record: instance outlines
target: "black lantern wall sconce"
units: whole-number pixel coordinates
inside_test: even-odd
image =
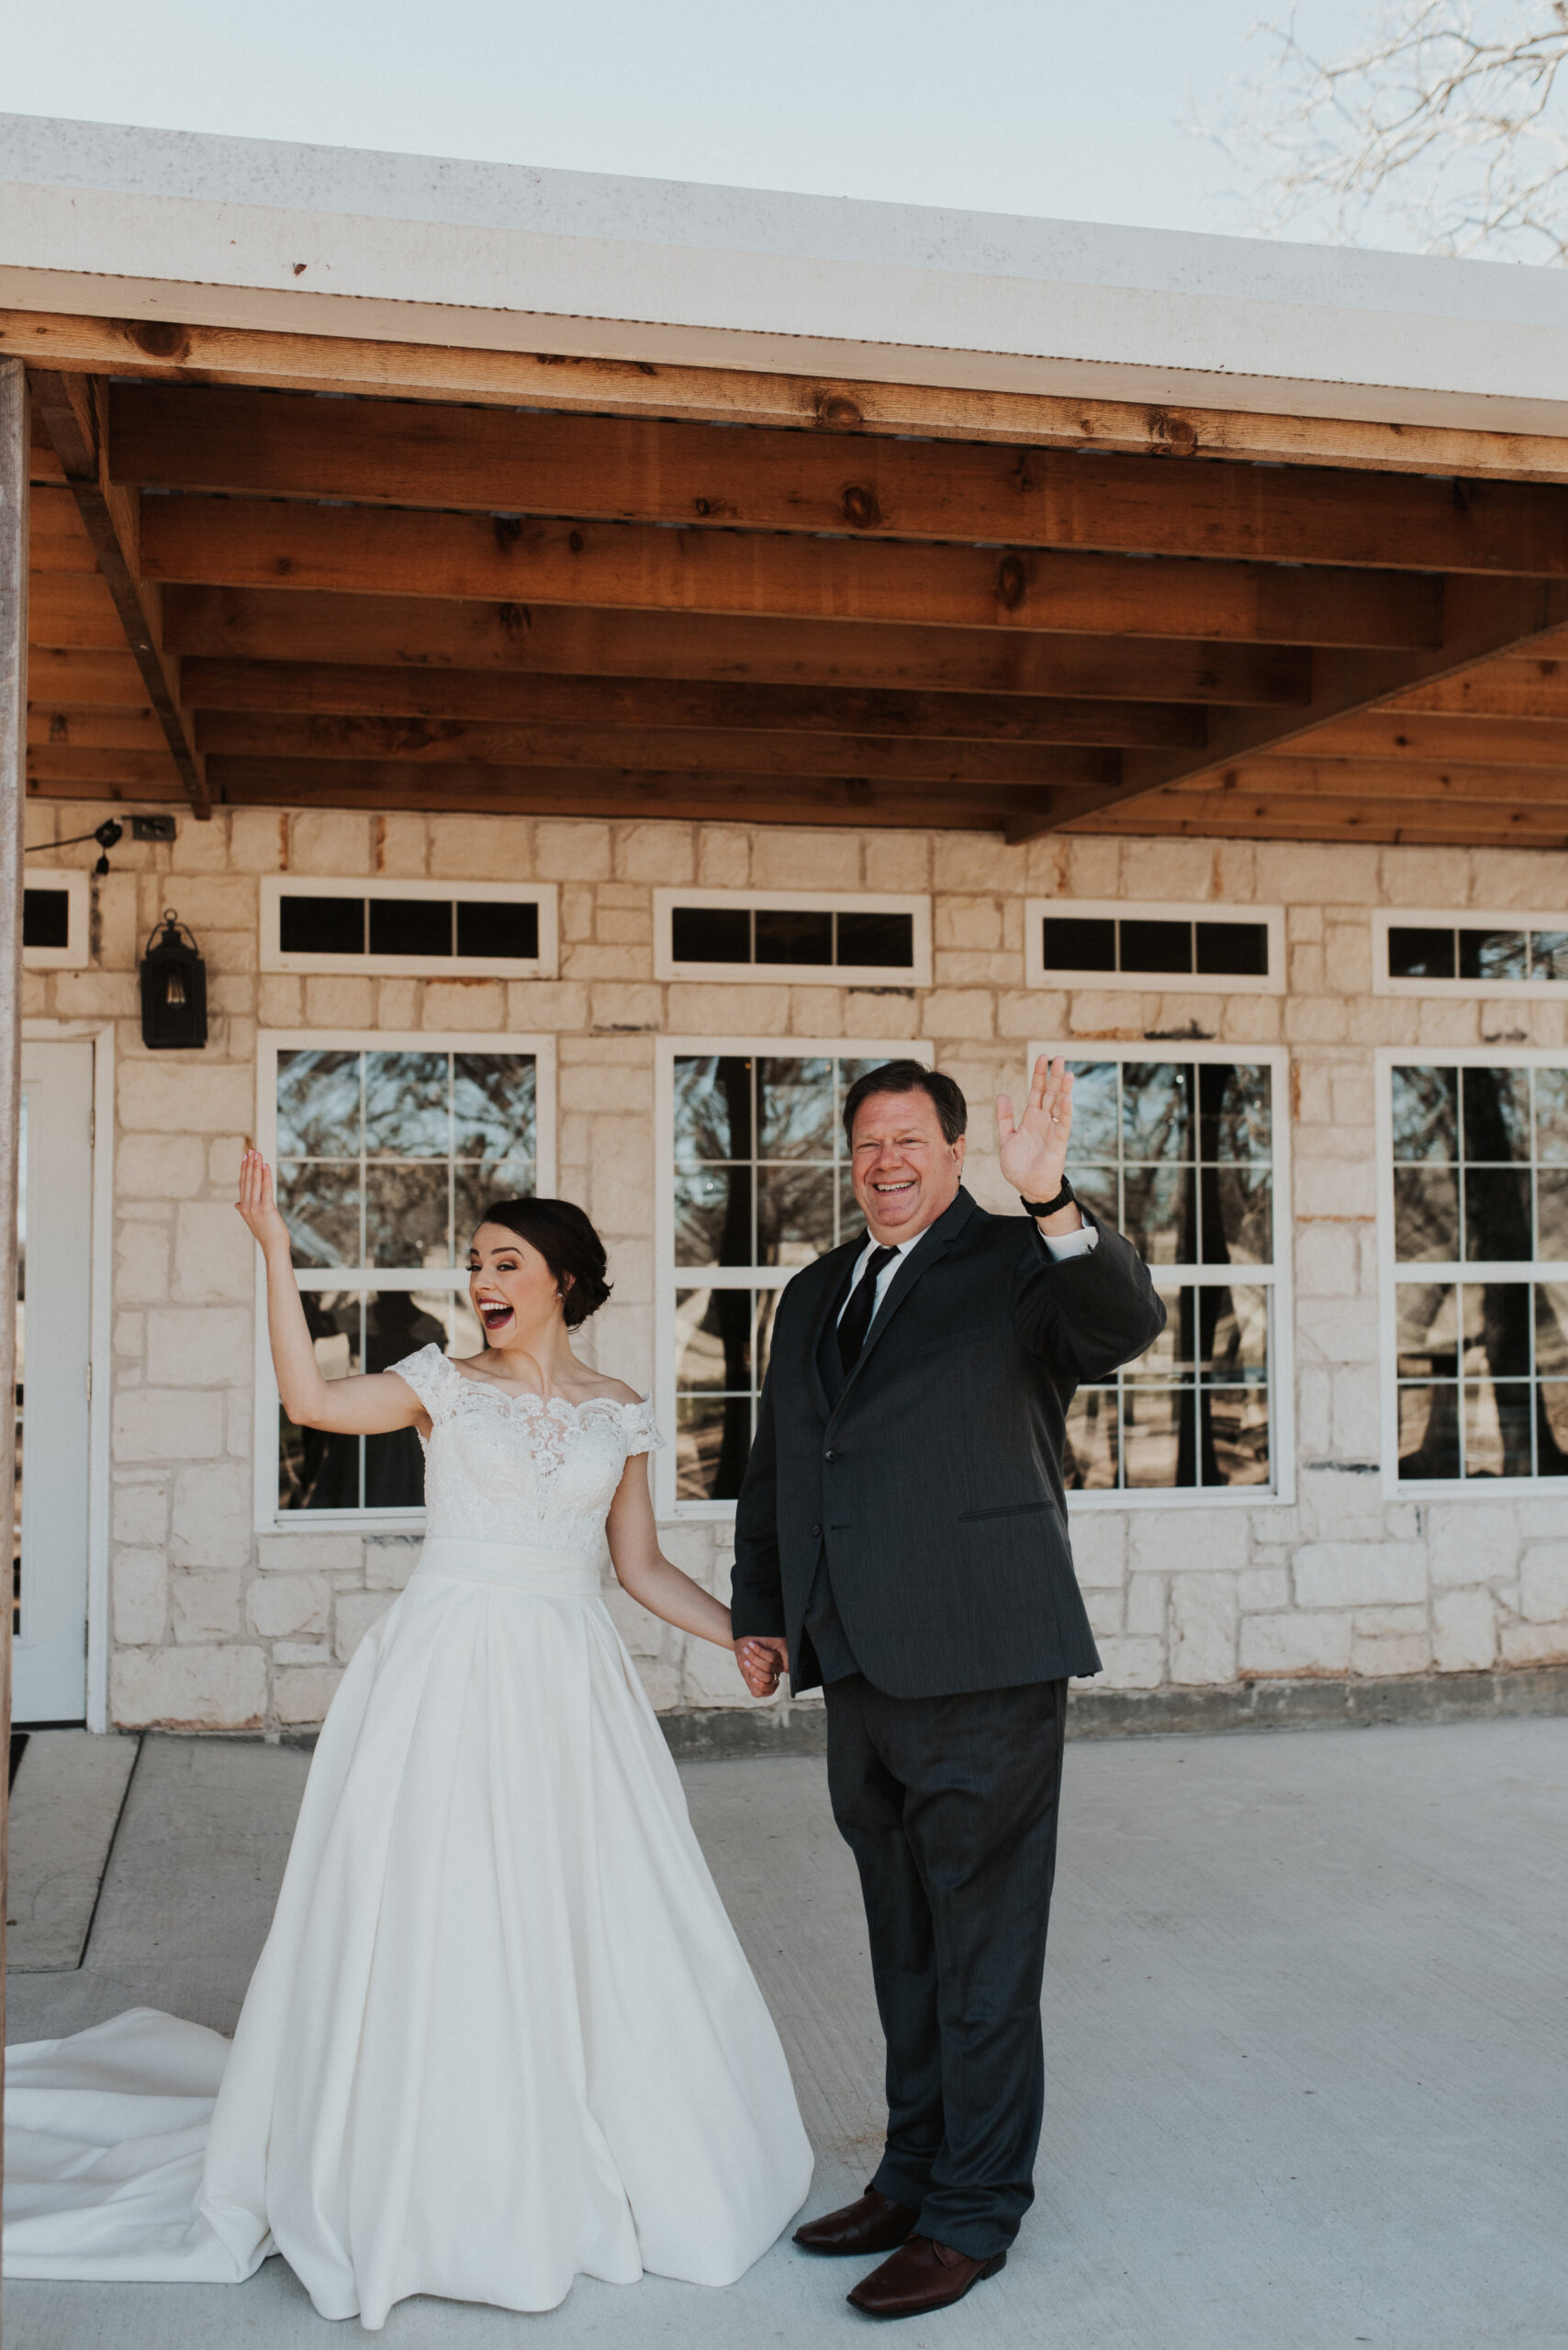
[[[151,935],[140,965],[142,1043],[150,1049],[186,1049],[205,1047],[207,1035],[206,967],[189,930],[183,928],[174,911],[164,909],[162,930]]]

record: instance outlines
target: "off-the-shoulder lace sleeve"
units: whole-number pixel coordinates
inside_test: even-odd
[[[432,1343],[388,1367],[410,1387],[434,1423],[451,1409],[454,1391],[461,1378],[438,1347]]]
[[[662,1449],[663,1440],[656,1427],[651,1398],[625,1406],[628,1459]]]

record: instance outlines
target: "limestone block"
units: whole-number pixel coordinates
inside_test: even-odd
[[[164,1558],[160,1548],[127,1548],[115,1550],[111,1578],[114,1634],[117,1643],[129,1646],[155,1643],[162,1639],[165,1626],[167,1576]]]
[[[1555,1622],[1568,1618],[1568,1541],[1532,1544],[1524,1550],[1519,1574],[1519,1612],[1531,1622]]]
[[[340,1592],[336,1602],[334,1633],[334,1651],[339,1661],[345,1664],[350,1662],[362,1639],[392,1604],[392,1595],[385,1592]]]
[[[182,1204],[176,1213],[173,1297],[185,1304],[252,1299],[254,1292],[255,1244],[230,1203],[200,1202]]]
[[[208,998],[209,1009],[215,1014],[250,1017],[255,1013],[258,997],[258,979],[250,974],[218,976],[209,975]],[[230,1049],[234,1031],[230,1030]]]
[[[373,827],[373,856],[375,872],[380,877],[418,878],[427,874],[430,856],[430,824],[424,813],[417,811],[384,811],[375,818]],[[478,867],[479,878],[491,878],[487,867]]]
[[[1392,906],[1462,906],[1470,902],[1471,854],[1462,848],[1390,846],[1380,853],[1381,893],[1384,902]]]
[[[208,1569],[177,1572],[169,1579],[174,1636],[182,1644],[230,1640],[239,1630],[240,1577],[238,1572]]]
[[[1130,1636],[1163,1639],[1166,1631],[1170,1579],[1161,1573],[1137,1571],[1136,1566],[1126,1583],[1125,1595],[1126,1628]]]
[[[1434,1662],[1438,1671],[1451,1672],[1489,1669],[1495,1662],[1496,1651],[1495,1609],[1490,1594],[1483,1590],[1450,1590],[1437,1593],[1432,1606]]]
[[[1305,994],[1289,997],[1285,1004],[1283,1027],[1286,1040],[1294,1043],[1339,1043],[1346,1039],[1350,1031],[1345,1003],[1331,996]]]
[[[261,1728],[266,1699],[265,1652],[255,1647],[230,1645],[122,1651],[112,1658],[110,1672],[110,1715],[118,1729],[156,1727],[178,1729],[245,1729]]]
[[[1529,910],[1560,904],[1568,891],[1568,859],[1560,853],[1475,850],[1472,856],[1472,894],[1459,901],[1484,909],[1515,907]]]
[[[1255,876],[1256,861],[1251,842],[1238,840],[1221,840],[1212,845],[1214,855],[1214,897],[1217,900],[1247,902],[1255,897]]]
[[[634,985],[599,981],[590,989],[591,1024],[596,1031],[655,1032],[664,1026],[663,989],[653,984]]]
[[[633,1658],[658,1659],[664,1651],[663,1628],[660,1622],[632,1598],[611,1579],[607,1584],[603,1595],[606,1606],[621,1638]]]
[[[868,890],[883,892],[924,891],[930,887],[931,861],[930,836],[922,833],[877,832],[867,835],[864,844],[864,886]]]
[[[115,1542],[162,1548],[167,1534],[170,1484],[161,1478],[132,1483],[118,1480],[114,1487],[111,1508],[111,1529]]]
[[[1352,923],[1333,923],[1327,928],[1325,945],[1325,976],[1327,984],[1338,993],[1363,996],[1372,990],[1372,978],[1371,927],[1362,920]]]
[[[1382,901],[1376,850],[1358,846],[1294,842],[1256,844],[1255,857],[1257,898],[1262,902],[1373,905]]]
[[[1034,1042],[1050,1042],[1064,1034],[1068,1021],[1068,996],[1063,992],[1005,988],[999,990],[996,999],[996,1031],[999,1036]]]
[[[424,983],[415,979],[383,979],[375,984],[375,1022],[379,1029],[404,1034],[420,1027]]]
[[[1294,1563],[1294,1583],[1297,1604],[1304,1608],[1350,1607],[1380,1603],[1423,1602],[1427,1595],[1427,1551],[1420,1541],[1350,1542],[1309,1543],[1297,1552]]]
[[[1064,844],[1066,854],[1065,879],[1058,894],[1096,899],[1119,896],[1121,890],[1121,859],[1118,844],[1113,839],[1076,838]]]
[[[778,1696],[767,1701],[754,1700],[742,1679],[733,1651],[695,1637],[686,1639],[682,1673],[684,1694],[688,1703],[699,1707],[733,1708],[738,1710],[765,1710],[779,1702]]]
[[[560,981],[525,980],[508,982],[507,1026],[511,1032],[525,1034],[566,1034],[583,1031],[588,1025],[588,990],[582,984]]]
[[[558,905],[559,936],[564,943],[588,940],[593,936],[596,893],[591,886],[566,886],[560,890]]]
[[[1357,1045],[1401,1044],[1408,1041],[1416,1024],[1411,1016],[1413,1007],[1408,1001],[1370,996],[1350,1001],[1349,1007],[1349,1041]]]
[[[1322,908],[1315,905],[1294,905],[1286,909],[1286,932],[1289,942],[1321,941],[1324,935],[1324,916]]]
[[[132,1019],[140,1017],[139,987],[135,973],[123,971],[60,971],[55,976],[54,1010],[58,1017],[90,1019]]]
[[[506,1019],[506,984],[498,979],[431,979],[425,983],[422,1024],[427,1031],[465,1033],[499,1030]]]
[[[57,836],[55,811],[51,805],[29,800],[24,804],[25,844],[28,848],[39,848],[54,842]]]
[[[1162,1570],[1182,1573],[1207,1570],[1238,1571],[1248,1562],[1251,1542],[1250,1513],[1236,1508],[1191,1509],[1182,1505],[1166,1511],[1135,1513],[1129,1519],[1130,1562],[1135,1572]]]
[[[1071,1036],[1131,1040],[1141,1039],[1147,1029],[1154,1024],[1159,1002],[1158,996],[1140,993],[1083,989],[1070,995],[1067,1031]]]
[[[1102,1676],[1089,1684],[1097,1688],[1149,1688],[1160,1686],[1164,1673],[1164,1644],[1161,1639],[1114,1637],[1097,1641],[1103,1667]]]
[[[1328,1455],[1332,1448],[1332,1380],[1327,1371],[1318,1368],[1296,1371],[1297,1437],[1302,1454],[1309,1461]]]
[[[127,1134],[120,1137],[116,1155],[115,1188],[117,1199],[171,1199],[194,1197],[203,1190],[206,1179],[206,1151],[201,1139],[194,1135],[177,1134]]]
[[[1238,1626],[1238,1579],[1234,1574],[1200,1572],[1173,1578],[1170,1590],[1171,1629],[1170,1680],[1177,1685],[1229,1684],[1236,1677]]]
[[[255,936],[259,899],[254,880],[246,875],[183,875],[144,874],[140,890],[140,910],[144,934],[161,917],[164,907],[174,907],[181,923],[195,934],[204,955],[211,962],[209,943],[214,934],[231,933]]]
[[[603,1232],[641,1231],[648,1228],[652,1190],[651,1137],[645,1120],[620,1115],[602,1115],[592,1120],[591,1214]]]
[[[1350,1617],[1348,1613],[1244,1615],[1239,1627],[1238,1678],[1243,1679],[1342,1674],[1349,1670],[1351,1641]]]
[[[696,845],[691,826],[668,822],[629,823],[617,828],[614,845],[614,869],[621,878],[652,884],[678,885],[693,881],[696,870]]]
[[[994,951],[1003,946],[1001,901],[993,895],[975,896],[947,894],[936,900],[933,927],[933,943],[935,947]]]
[[[286,1726],[316,1725],[323,1719],[342,1677],[341,1669],[319,1664],[280,1670],[274,1674],[274,1707],[279,1722]]]
[[[564,1054],[558,1081],[558,1101],[562,1109],[578,1110],[588,1113],[626,1113],[652,1118],[654,1087],[651,1057],[635,1063],[582,1057],[579,1046],[569,1058]]]
[[[535,867],[538,877],[549,880],[588,880],[610,878],[611,827],[604,822],[569,820],[544,820],[536,823],[534,844]]]
[[[1537,1501],[1522,1499],[1514,1505],[1518,1532],[1526,1539],[1561,1539],[1564,1530],[1564,1505],[1562,1499],[1552,1498]]]
[[[698,828],[696,878],[699,885],[709,888],[743,888],[750,881],[751,834],[743,828],[703,823]],[[878,883],[879,888],[902,885]]]
[[[1418,1001],[1418,1036],[1421,1044],[1439,1046],[1462,1046],[1475,1043],[1479,1036],[1479,1008],[1473,1001],[1466,1002],[1462,997],[1457,1000],[1425,999]]]
[[[1127,1518],[1115,1513],[1070,1508],[1070,1534],[1073,1562],[1079,1583],[1084,1589],[1120,1587],[1126,1569]]]
[[[1005,986],[1016,977],[1018,958],[1016,949],[1002,948],[996,950],[938,948],[934,955],[934,980],[937,989],[983,988],[991,990]]]
[[[1295,1170],[1296,1214],[1299,1222],[1321,1219],[1353,1221],[1374,1218],[1376,1208],[1376,1168],[1372,1158],[1317,1158],[1303,1156]]]
[[[790,1029],[790,990],[785,984],[732,983],[672,983],[668,989],[667,1028],[674,1035],[722,1037],[786,1036]],[[596,1022],[601,995],[609,991],[594,989]],[[634,991],[653,996],[656,990]]]
[[[365,1542],[364,1551],[364,1580],[368,1588],[398,1591],[405,1587],[420,1555],[420,1541],[390,1539],[371,1539]]]
[[[922,1030],[921,1008],[913,991],[899,989],[849,990],[845,1000],[843,1033],[855,1037],[886,1039],[890,1044],[915,1037]]]
[[[265,808],[236,809],[230,814],[229,861],[234,871],[249,873],[274,873],[284,869],[288,820],[286,811]]]
[[[429,871],[432,877],[466,880],[508,881],[530,878],[534,868],[529,822],[516,815],[453,814],[433,815],[429,825]]]
[[[147,1376],[153,1384],[206,1386],[247,1384],[252,1374],[252,1327],[250,1312],[239,1306],[155,1310],[147,1316]]]
[[[163,1055],[143,1059],[129,1058],[120,1067],[117,1086],[118,1113],[122,1127],[166,1136],[248,1132],[254,1122],[254,1076],[251,1069]]]
[[[297,1573],[285,1576],[262,1575],[252,1581],[247,1595],[247,1613],[252,1628],[263,1639],[274,1639],[295,1636],[325,1634],[329,1630],[333,1588],[324,1574]]]
[[[1431,1583],[1436,1587],[1473,1586],[1512,1577],[1518,1558],[1520,1524],[1531,1506],[1467,1501],[1428,1505],[1425,1513]],[[1552,1505],[1556,1530],[1562,1529],[1562,1505]]]
[[[1356,1676],[1379,1677],[1429,1672],[1433,1664],[1432,1636],[1424,1628],[1419,1631],[1394,1637],[1352,1639],[1350,1670]]]
[[[211,1459],[224,1449],[222,1397],[211,1392],[149,1388],[121,1389],[114,1397],[112,1417],[114,1458],[121,1461],[170,1461]]]
[[[608,906],[600,902],[596,911],[595,923],[595,937],[599,943],[649,947],[653,942],[653,920],[651,912],[647,907],[636,908]]]
[[[1121,894],[1128,899],[1205,901],[1214,895],[1215,866],[1213,844],[1201,840],[1149,838],[1126,840],[1123,845]]]
[[[1332,1377],[1333,1451],[1342,1459],[1363,1455],[1375,1445],[1378,1422],[1380,1386],[1377,1366],[1372,1364],[1337,1371]]]
[[[340,1573],[358,1576],[363,1572],[364,1543],[360,1537],[345,1534],[330,1534],[303,1531],[259,1537],[257,1547],[259,1566],[267,1573]]]
[[[335,973],[308,976],[304,983],[305,1021],[309,1025],[331,1028],[360,1029],[373,1024],[375,1006],[375,981],[361,975]]]
[[[861,887],[860,837],[851,831],[771,828],[756,832],[752,838],[751,885],[763,890],[796,889],[853,890]]]
[[[1288,976],[1291,991],[1299,994],[1316,994],[1322,991],[1325,983],[1322,943],[1292,942],[1288,951]]]
[[[37,1018],[48,1015],[50,1011],[51,982],[59,974],[23,969],[20,1012],[24,1018]]]
[[[934,1038],[986,1038],[995,1035],[994,999],[988,988],[933,990],[924,999],[923,1027]]]
[[[1422,1603],[1385,1605],[1356,1609],[1353,1617],[1352,1630],[1357,1639],[1380,1639],[1427,1631],[1428,1609]]]
[[[1503,1628],[1500,1638],[1501,1662],[1511,1667],[1548,1666],[1568,1663],[1568,1625],[1556,1626],[1516,1624]]]
[[[295,974],[265,973],[259,978],[257,990],[257,1011],[262,1025],[275,1028],[296,1028],[303,1023],[303,980]]]
[[[271,1651],[274,1667],[319,1664],[330,1665],[336,1662],[330,1643],[324,1639],[312,1640],[303,1639],[279,1641],[273,1644]]]
[[[709,1523],[698,1520],[665,1520],[658,1527],[660,1545],[666,1557],[707,1589],[711,1587],[714,1528]]]
[[[678,1670],[674,1663],[662,1658],[635,1658],[633,1662],[645,1693],[655,1712],[672,1710],[680,1702],[680,1678]]]
[[[562,968],[568,976],[577,980],[633,981],[647,980],[652,971],[651,945],[613,945],[596,942],[568,945],[562,955]]]
[[[250,1563],[253,1546],[249,1472],[244,1463],[229,1460],[181,1469],[175,1477],[170,1538],[170,1562],[180,1567],[240,1569]]]
[[[225,1397],[225,1448],[228,1454],[238,1460],[249,1460],[252,1452],[253,1423],[251,1393],[243,1388],[230,1390]]]
[[[788,1031],[791,1036],[833,1038],[844,1034],[846,999],[843,991],[835,988],[792,987],[789,992]]]
[[[215,1137],[207,1146],[207,1178],[209,1184],[223,1192],[237,1192],[243,1140],[239,1135]]]
[[[1115,1636],[1122,1632],[1124,1612],[1121,1594],[1119,1588],[1112,1590],[1089,1590],[1084,1595],[1084,1603],[1092,1631],[1098,1639]]]
[[[353,811],[326,809],[297,812],[290,819],[287,865],[289,870],[307,875],[356,878],[371,874],[371,819]]]
[[[1237,1579],[1238,1601],[1242,1611],[1250,1613],[1282,1609],[1290,1605],[1288,1569],[1282,1565],[1244,1569]]]
[[[1294,1263],[1298,1307],[1308,1299],[1347,1299],[1355,1297],[1359,1283],[1359,1248],[1354,1227],[1326,1224],[1299,1225],[1294,1236]]]
[[[1221,1000],[1218,1034],[1226,1042],[1236,1044],[1277,1043],[1280,1038],[1282,1022],[1282,1002],[1279,997],[1238,995]]]

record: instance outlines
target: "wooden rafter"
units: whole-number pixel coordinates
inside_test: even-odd
[[[162,642],[161,604],[157,590],[146,577],[139,541],[139,509],[136,496],[109,481],[102,463],[101,387],[85,378],[39,369],[29,379],[33,398],[63,471],[104,583],[191,808],[198,819],[211,816],[211,802],[202,764],[180,701],[178,663],[166,655]]]

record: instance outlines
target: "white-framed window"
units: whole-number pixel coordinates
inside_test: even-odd
[[[558,968],[557,890],[547,884],[281,876],[262,878],[260,967],[264,970],[306,973],[349,971],[373,976],[552,978]]]
[[[1568,1054],[1492,1048],[1383,1048],[1377,1058],[1385,1480],[1407,1494],[1540,1491],[1544,1481],[1568,1477]]]
[[[554,1039],[541,1036],[265,1031],[258,1039],[257,1144],[274,1166],[318,1360],[328,1378],[386,1369],[429,1342],[457,1355],[479,1352],[483,1339],[467,1302],[465,1263],[472,1226],[489,1200],[554,1190]],[[327,1521],[411,1527],[422,1519],[423,1462],[412,1430],[364,1438],[299,1429],[281,1410],[266,1338],[263,1278],[259,1267],[256,1393],[256,1516],[261,1531],[298,1530]]]
[[[88,965],[91,913],[90,877],[85,869],[50,869],[28,864],[24,866],[23,962],[27,968],[83,968]]]
[[[1283,993],[1285,986],[1284,928],[1282,908],[1031,898],[1025,901],[1025,983],[1034,988],[1138,990],[1179,989],[1182,993]]]
[[[661,889],[655,890],[655,978],[661,980],[809,981],[844,986],[931,987],[931,902],[925,895]]]
[[[1148,1351],[1108,1380],[1079,1388],[1070,1411],[1063,1472],[1076,1505],[1129,1507],[1191,1500],[1230,1505],[1294,1498],[1294,1462],[1290,1295],[1289,1061],[1284,1048],[1175,1043],[1086,1043],[1039,1042],[1030,1051],[1064,1055],[1076,1078],[1069,1177],[1088,1206],[1124,1233],[1145,1259],[1168,1313],[1167,1329]]]
[[[751,1444],[778,1295],[800,1269],[865,1227],[854,1200],[841,1115],[845,1093],[858,1076],[898,1057],[931,1060],[928,1045],[844,1040],[663,1039],[657,1041],[656,1146],[657,1360],[655,1401],[660,1426],[672,1439],[656,1458],[655,1495],[660,1513],[715,1517],[732,1513]]]
[[[1372,913],[1374,994],[1428,996],[1453,991],[1478,998],[1562,999],[1568,990],[1568,912],[1553,912],[1419,911],[1378,909]]]

